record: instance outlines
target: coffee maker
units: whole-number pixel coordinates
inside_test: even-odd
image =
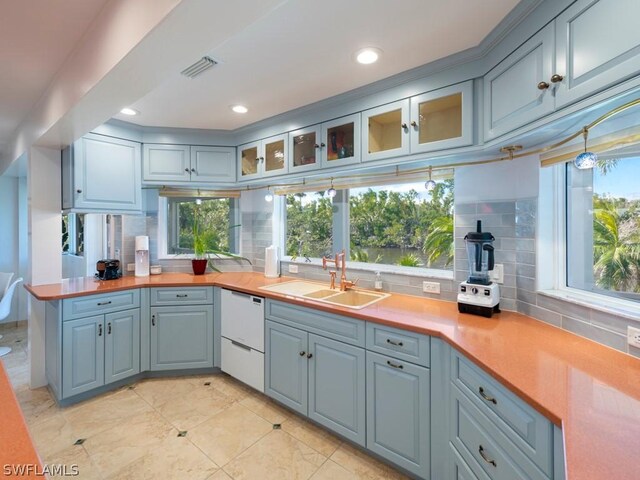
[[[491,282],[489,271],[494,270],[494,250],[493,243],[495,239],[490,232],[482,232],[481,220],[477,220],[477,231],[468,233],[464,238],[467,251],[469,266],[469,278],[460,284],[457,300],[459,313],[469,313],[489,317],[494,313],[500,312],[499,304],[500,298],[499,285]]]

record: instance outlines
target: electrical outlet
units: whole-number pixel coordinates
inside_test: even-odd
[[[134,272],[135,270],[135,263],[128,263],[127,266],[127,272]]]
[[[627,335],[628,339],[628,344],[637,348],[640,348],[640,329],[629,326],[628,327]]]
[[[290,264],[289,263],[288,269],[289,273],[298,273],[298,265]]]
[[[423,292],[426,293],[436,294],[440,294],[440,283],[438,282],[432,282],[424,281],[423,284]]]
[[[494,269],[490,271],[489,272],[490,276],[490,280],[494,282],[499,284],[503,284],[504,282],[504,268],[503,264],[494,264]]]

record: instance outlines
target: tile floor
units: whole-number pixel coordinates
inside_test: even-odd
[[[394,479],[407,478],[396,471],[278,405],[225,374],[143,380],[135,384],[65,408],[58,407],[46,388],[29,390],[26,325],[0,330],[4,336],[0,343],[12,347],[13,351],[2,359],[9,375],[40,456],[46,464],[78,465],[79,479],[184,479],[188,480],[271,479],[311,479],[315,480]]]

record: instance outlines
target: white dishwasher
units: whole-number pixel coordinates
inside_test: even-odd
[[[249,294],[223,289],[221,295],[221,369],[228,374],[263,393],[264,391],[264,298],[254,296]]]

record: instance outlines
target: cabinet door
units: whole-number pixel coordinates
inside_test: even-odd
[[[213,367],[213,306],[209,305],[195,306],[151,307],[151,370],[170,370]]]
[[[360,141],[361,137],[360,116],[360,112],[328,122],[322,123],[322,140],[321,144],[322,162],[322,167],[333,167],[352,164],[360,162]]]
[[[267,320],[265,335],[265,394],[277,400],[292,409],[304,415],[308,413],[308,341],[306,332]]]
[[[182,145],[145,144],[143,151],[143,180],[154,182],[189,182],[191,178],[190,147]]]
[[[554,102],[551,81],[554,51],[554,36],[553,25],[549,24],[499,64],[484,77],[484,98],[485,140],[495,138],[552,112],[554,108]]]
[[[192,170],[191,175],[191,180],[195,182],[222,183],[235,183],[236,179],[236,165],[235,148],[231,147],[222,147],[192,146],[190,150],[191,161],[190,164]]]
[[[140,309],[132,309],[124,311],[105,315],[105,378],[105,384],[135,375],[140,372]]]
[[[365,349],[356,347],[309,333],[309,352],[311,356],[309,360],[309,418],[342,435],[352,441],[362,446],[366,444],[365,426],[366,422],[365,405]]]
[[[263,176],[272,176],[287,173],[288,169],[288,134],[282,134],[263,140],[263,159],[261,163],[263,170]]]
[[[317,169],[321,163],[321,149],[320,145],[322,132],[321,125],[315,125],[309,127],[290,132],[289,135],[289,172],[299,172]]]
[[[64,321],[62,328],[62,371],[63,397],[67,398],[80,393],[94,389],[104,384],[104,316],[100,315],[74,320]]]
[[[472,80],[459,84],[430,92],[411,98],[410,131],[411,153],[418,153],[467,146],[473,144],[473,123]]]
[[[260,177],[261,168],[260,168],[262,159],[263,161],[262,146],[260,141],[239,146],[238,149],[238,180],[246,180]]]
[[[140,211],[142,206],[141,199],[142,193],[140,171],[140,147],[139,143],[93,134],[88,134],[74,144],[74,208],[87,210]]]
[[[563,12],[556,20],[556,68],[553,73],[564,77],[557,87],[556,106],[561,107],[633,76],[640,72],[640,30],[637,25],[640,14],[640,3],[636,0],[579,0]]]
[[[403,100],[387,105],[381,106],[361,113],[364,129],[362,140],[363,150],[362,157],[363,161],[369,161],[405,155],[409,153],[409,100]]]
[[[423,478],[428,478],[430,469],[430,369],[389,357],[367,351],[367,448]]]

